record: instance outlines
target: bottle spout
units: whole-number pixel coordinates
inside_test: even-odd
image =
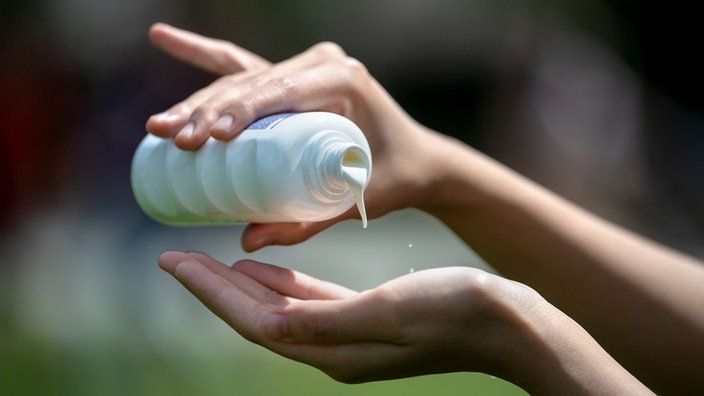
[[[317,137],[315,144],[310,144],[311,156],[316,160],[311,162],[306,171],[309,192],[322,202],[328,205],[350,204],[351,197],[353,198],[362,220],[363,227],[367,228],[367,217],[364,199],[364,193],[372,173],[372,161],[368,146],[350,141],[348,137],[333,131],[323,131]],[[349,206],[344,208],[345,212]]]

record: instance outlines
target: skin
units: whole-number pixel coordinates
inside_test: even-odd
[[[393,280],[374,289],[359,293],[291,270],[252,261],[241,261],[229,267],[201,253],[165,252],[159,258],[160,266],[180,281],[212,311],[246,338],[284,356],[316,367],[338,381],[354,383],[455,371],[482,371],[508,379],[534,394],[556,395],[621,394],[652,394],[620,366],[575,322],[545,301],[533,290],[521,284],[470,267],[450,267],[416,272]]]
[[[404,207],[415,207],[435,215],[502,274],[520,283],[467,268],[438,269],[409,275],[360,294],[272,266],[250,262],[227,267],[201,254],[166,252],[158,263],[243,336],[280,354],[315,366],[341,381],[355,382],[447,371],[484,371],[507,379],[532,392],[542,394],[637,394],[649,392],[629,372],[660,393],[687,394],[704,387],[704,263],[606,222],[560,198],[472,148],[422,126],[406,114],[360,63],[332,43],[323,43],[280,63],[272,64],[236,45],[158,24],[149,31],[154,44],[176,58],[224,76],[163,113],[149,118],[146,128],[155,135],[173,137],[180,148],[196,149],[209,137],[230,140],[255,119],[275,112],[319,110],[335,112],[354,120],[367,135],[376,167],[364,197],[371,219]],[[339,218],[319,223],[249,224],[242,237],[243,248],[250,252],[273,244],[288,245],[301,242],[340,221],[357,216],[353,209]]]

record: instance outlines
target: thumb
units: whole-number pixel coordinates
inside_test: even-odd
[[[393,315],[386,313],[388,307],[379,301],[373,301],[369,293],[362,293],[352,298],[340,300],[317,300],[299,301],[288,306],[283,312],[271,313],[264,319],[263,331],[266,336],[274,340],[289,343],[323,345],[327,345],[366,341],[381,341],[392,342],[398,339],[397,333],[392,319]]]
[[[304,241],[319,233],[340,221],[340,218],[321,222],[284,223],[248,224],[241,237],[242,248],[247,252],[253,252],[267,246],[276,245],[293,245]]]

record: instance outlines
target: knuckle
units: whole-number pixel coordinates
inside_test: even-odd
[[[364,92],[366,92],[369,86],[371,79],[371,77],[368,70],[364,64],[356,59],[350,58],[346,63],[347,68],[350,80],[351,80],[351,85],[358,96],[364,96]]]
[[[238,100],[230,102],[227,107],[227,112],[233,114],[234,114],[236,122],[243,122],[247,123],[254,120],[256,115],[255,110],[255,105],[252,98],[239,98]]]
[[[299,86],[295,78],[293,78],[290,76],[282,76],[275,81],[274,84],[282,93],[285,97],[286,96],[296,97],[298,92]]]
[[[266,85],[270,83],[272,77],[267,73],[257,73],[250,78],[249,83],[251,86],[256,87],[261,87]]]
[[[342,47],[338,44],[334,42],[328,41],[324,41],[314,45],[311,49],[311,51],[326,58],[343,58],[347,56],[345,52]]]
[[[171,114],[177,114],[182,117],[190,117],[191,114],[196,106],[189,100],[186,100],[172,106],[168,111]]]
[[[351,57],[346,57],[344,60],[344,65],[346,69],[353,79],[360,79],[369,77],[369,72],[366,66],[362,62],[355,58]]]
[[[370,75],[365,65],[355,58],[350,57],[346,57],[333,65],[338,71],[340,78],[341,85],[348,96],[353,99],[363,96],[368,84],[370,80]]]
[[[492,276],[483,272],[477,271],[466,271],[460,276],[464,277],[464,281],[460,284],[465,285],[471,285],[471,287],[466,287],[461,288],[469,299],[469,301],[474,301],[478,304],[485,304],[490,302],[495,292],[495,283]]]
[[[208,103],[204,103],[196,107],[192,112],[190,118],[193,120],[209,123],[207,122],[213,122],[217,118],[219,113],[214,109],[212,105]]]

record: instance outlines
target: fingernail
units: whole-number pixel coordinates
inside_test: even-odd
[[[161,268],[166,271],[172,273],[177,265],[183,261],[183,255],[181,252],[173,251],[168,251],[161,253],[157,260],[160,267]]]
[[[234,120],[231,114],[226,114],[222,116],[211,126],[211,131],[221,131],[226,133],[229,132]]]
[[[178,115],[169,113],[167,112],[163,112],[154,115],[151,117],[161,122],[171,122],[176,120],[180,117]]]
[[[283,315],[275,314],[270,314],[266,319],[264,323],[263,330],[265,335],[270,338],[276,340],[282,340],[287,338],[286,329],[286,320]]]
[[[177,134],[187,138],[193,135],[194,127],[194,122],[190,122],[184,126]]]

